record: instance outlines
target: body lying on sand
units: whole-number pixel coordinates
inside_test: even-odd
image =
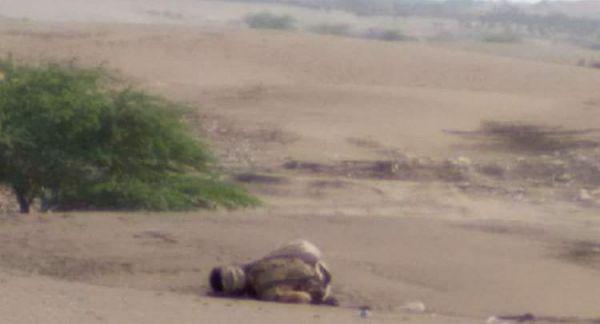
[[[257,260],[244,265],[231,265],[215,267],[210,273],[209,282],[215,296],[236,298],[249,297],[260,300],[273,302],[340,306],[339,301],[333,296],[331,287],[332,277],[330,271],[323,260],[321,251],[313,244],[305,240],[296,240],[277,249]],[[485,323],[491,324],[531,322],[554,323],[600,323],[598,319],[589,319],[537,316],[530,313],[490,316]],[[407,303],[406,311],[421,313],[425,312],[426,308],[424,303]],[[359,310],[359,315],[364,318],[370,315],[371,306],[353,306],[343,305],[349,308],[355,308]]]
[[[326,265],[321,259],[321,251],[309,241],[299,240],[290,243],[270,253],[266,256],[258,260],[245,265],[231,265],[214,268],[211,272],[209,280],[213,291],[218,295],[235,297],[250,296],[261,300],[291,303],[300,303],[323,304],[337,306],[339,301],[331,295],[331,283],[332,277]]]

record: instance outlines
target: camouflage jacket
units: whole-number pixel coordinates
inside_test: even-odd
[[[331,275],[325,264],[320,259],[320,254],[314,245],[304,241],[298,241],[270,254],[269,256],[244,266],[248,285],[247,290],[250,295],[262,300],[302,303],[313,303],[317,304],[325,302],[330,294]],[[316,251],[306,252],[306,246]],[[300,251],[295,246],[301,246]]]

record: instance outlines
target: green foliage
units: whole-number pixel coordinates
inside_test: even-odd
[[[97,89],[102,75],[98,70],[78,70],[70,66],[63,68],[53,65],[38,69],[15,65],[11,60],[0,62],[0,68],[4,74],[4,78],[0,85],[0,179],[11,186],[18,198],[23,211],[27,211],[28,205],[34,197],[38,196],[44,187],[55,188],[64,186],[85,174],[84,161],[89,153],[88,145],[83,139],[93,138],[94,132],[99,126],[99,114],[108,103],[107,98]]]
[[[252,28],[261,29],[266,29],[289,30],[294,29],[295,19],[288,15],[278,15],[267,12],[262,12],[258,13],[250,14],[245,17],[245,21],[248,26]]]
[[[109,88],[107,74],[99,69],[81,69],[71,65],[50,64],[37,67],[19,66],[9,59],[0,61],[0,70],[4,75],[0,82],[0,182],[9,185],[16,194],[22,212],[27,212],[33,199],[39,197],[55,208],[76,208],[182,210],[200,207],[251,205],[257,203],[240,189],[221,183],[210,171],[213,159],[202,144],[188,134],[182,121],[185,111],[182,107],[158,97],[132,89],[116,90]]]
[[[219,180],[213,177],[209,178],[191,175],[168,175],[162,178],[151,181],[146,181],[133,177],[129,177],[101,182],[86,182],[75,191],[64,191],[60,199],[63,203],[61,208],[71,209],[76,208],[95,209],[146,210],[163,211],[167,210],[184,211],[199,208],[213,208],[219,206],[223,206],[227,208],[255,206],[259,204],[258,200],[248,195],[244,190]]]
[[[206,149],[196,140],[188,135],[181,121],[184,111],[179,107],[163,99],[138,91],[128,89],[112,93],[110,103],[104,111],[100,119],[101,126],[94,153],[100,167],[113,177],[133,176],[145,180],[152,180],[162,177],[165,172],[184,172],[190,170],[201,172],[207,172],[211,158]]]

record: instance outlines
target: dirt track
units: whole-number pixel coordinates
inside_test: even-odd
[[[207,135],[223,164],[224,172],[250,188],[266,202],[266,207],[249,211],[176,214],[75,213],[21,216],[7,213],[0,216],[0,281],[6,296],[0,302],[0,322],[21,323],[107,322],[111,323],[222,322],[272,323],[339,322],[350,323],[362,321],[355,309],[293,306],[217,299],[207,296],[206,277],[211,266],[234,261],[247,261],[288,240],[303,237],[323,248],[334,274],[335,289],[344,305],[371,305],[375,322],[456,323],[483,323],[490,315],[532,314],[570,321],[597,318],[600,292],[600,252],[599,229],[600,175],[598,133],[590,132],[600,121],[599,71],[553,63],[542,56],[533,61],[441,48],[419,43],[396,44],[292,33],[262,32],[179,23],[168,24],[152,15],[146,15],[146,25],[0,20],[0,51],[28,61],[76,59],[83,65],[104,64],[126,80],[197,108],[191,122],[199,134]],[[480,136],[484,121],[526,122],[545,132],[533,145],[516,138]],[[133,0],[115,16],[118,21],[138,22],[140,10],[126,14]],[[417,300],[428,306],[424,314],[414,314],[403,306]],[[455,134],[478,134],[476,140]]]

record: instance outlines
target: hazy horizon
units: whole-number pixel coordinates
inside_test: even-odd
[[[581,0],[507,0],[510,2],[516,2],[531,3],[544,2],[542,1],[553,2],[572,2],[583,1]],[[482,1],[501,2],[505,0],[503,0],[480,0]]]
[[[584,0],[478,0],[478,1],[497,2],[501,2],[505,1],[512,2],[524,3],[528,3],[532,4],[545,1],[550,2],[569,2],[586,1]],[[445,0],[441,0],[443,1]]]

